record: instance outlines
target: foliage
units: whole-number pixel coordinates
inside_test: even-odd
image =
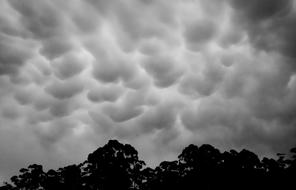
[[[51,170],[44,172],[42,166],[35,164],[31,165],[27,168],[22,168],[19,175],[11,177],[11,183],[5,182],[0,190],[54,190],[58,189],[77,190],[112,190],[116,189],[127,190],[149,190],[168,189],[172,190],[177,189],[266,189],[290,189],[294,185],[293,180],[296,173],[296,148],[292,148],[289,156],[282,154],[278,154],[278,159],[266,158],[260,160],[256,154],[245,149],[239,152],[233,150],[222,152],[210,145],[203,145],[199,147],[195,145],[190,145],[183,150],[176,161],[164,161],[159,166],[154,169],[148,167],[144,168],[145,164],[144,161],[139,160],[137,151],[131,145],[119,143],[117,140],[111,140],[104,146],[99,148],[88,156],[86,161],[78,165],[72,165],[56,170]]]

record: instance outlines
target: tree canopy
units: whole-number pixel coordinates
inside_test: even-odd
[[[71,165],[55,170],[44,171],[42,166],[37,164],[33,164],[25,168],[20,169],[20,174],[12,177],[10,181],[4,183],[0,190],[55,190],[59,189],[74,190],[130,190],[191,189],[279,189],[291,189],[294,185],[294,178],[296,175],[296,148],[292,148],[289,155],[279,154],[277,159],[269,158],[264,158],[260,160],[256,154],[250,151],[244,149],[239,152],[232,150],[223,152],[210,145],[206,144],[199,147],[192,144],[184,149],[175,161],[164,161],[154,169],[145,166],[145,162],[139,159],[137,150],[129,144],[123,144],[115,140],[110,140],[105,146],[101,147],[89,154],[86,161],[77,165]]]

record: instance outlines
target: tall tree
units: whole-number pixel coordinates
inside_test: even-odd
[[[85,164],[85,174],[83,177],[91,187],[90,189],[96,189],[98,188],[103,190],[124,189],[138,189],[140,181],[136,176],[140,175],[140,171],[143,167],[145,165],[144,161],[139,160],[137,151],[130,145],[126,144],[126,145],[120,143],[116,140],[111,140],[103,147],[99,148],[88,156],[88,158]]]

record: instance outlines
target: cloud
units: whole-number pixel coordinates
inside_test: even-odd
[[[144,115],[139,119],[139,124],[142,129],[145,133],[149,132],[153,132],[155,130],[160,130],[173,127],[176,121],[177,111],[177,106],[181,106],[176,103],[163,103],[163,104],[156,106],[151,109]]]
[[[83,2],[79,2],[75,4],[72,5],[76,6],[73,8],[72,14],[72,18],[71,19],[77,29],[78,29],[81,34],[86,35],[93,32],[97,29],[100,28],[101,23],[101,19],[99,15],[99,13],[94,10],[91,9],[92,6],[90,5],[84,4]],[[82,10],[85,10],[88,9],[88,14],[84,14],[86,13]],[[89,19],[91,18],[96,18],[94,19]]]
[[[108,104],[104,106],[103,105],[102,111],[107,115],[115,122],[124,122],[132,119],[138,116],[143,113],[143,110],[142,105],[145,105],[145,100],[146,94],[145,96],[144,91],[137,91],[137,92],[132,90],[132,91],[127,92],[120,102],[113,104]]]
[[[211,98],[207,97],[198,104],[195,105],[195,107],[186,109],[182,112],[181,119],[185,126],[190,130],[196,131],[203,130],[209,130],[209,128],[223,127],[228,128],[233,128],[233,130],[240,125],[238,122],[242,121],[248,117],[249,110],[245,108],[239,101],[231,100],[224,100],[217,97],[213,97]],[[227,112],[222,110],[227,109]]]
[[[17,120],[20,116],[21,118],[22,114],[20,110],[19,108],[18,110],[18,104],[16,102],[7,100],[8,101],[2,102],[1,103],[1,110],[0,108],[2,117],[5,120]]]
[[[68,54],[64,54],[64,56],[57,59],[52,62],[55,66],[55,75],[61,79],[67,79],[76,76],[81,73],[87,64],[86,60],[85,59],[82,55],[79,55],[79,52],[72,52]]]
[[[113,102],[117,100],[122,94],[124,90],[122,87],[114,85],[108,85],[110,86],[97,87],[93,89],[90,90],[87,95],[88,99],[93,102],[97,102],[106,101]]]
[[[110,43],[109,48],[111,49],[106,49],[99,44],[95,44],[94,42],[91,42],[86,45],[87,48],[90,52],[93,55],[94,59],[92,62],[92,73],[95,79],[96,79],[100,82],[107,83],[116,83],[122,81],[128,82],[129,81],[133,79],[136,68],[132,66],[129,59],[121,53],[116,49],[112,49],[114,48],[112,42],[106,40],[107,41],[108,42],[100,41],[97,43]],[[109,51],[113,50],[113,52]],[[108,39],[111,40],[113,39]]]
[[[275,0],[269,1],[265,0],[258,2],[254,0],[253,0],[246,2],[242,0],[233,0],[231,2],[234,8],[237,8],[244,17],[255,22],[270,18],[286,12],[290,8],[292,1],[288,0],[289,1],[281,0]]]
[[[42,146],[45,146],[45,148],[49,148],[59,141],[59,139],[64,138],[65,138],[66,135],[71,135],[71,131],[77,124],[78,123],[74,120],[70,120],[65,118],[59,118],[49,122],[40,123],[38,127],[33,131],[35,132],[37,136],[39,141],[40,141]]]
[[[44,40],[42,45],[43,45],[41,49],[40,48],[40,53],[50,60],[52,60],[59,57],[64,54],[70,51],[73,47],[72,42],[65,38],[49,38],[51,39]]]
[[[110,105],[108,105],[103,108],[104,113],[106,113],[113,121],[118,122],[124,122],[129,120],[135,117],[136,117],[142,113],[142,109],[138,107],[117,107]]]
[[[19,67],[21,67],[31,56],[32,52],[26,48],[27,47],[25,46],[30,44],[28,42],[27,44],[21,40],[19,40],[12,38],[7,37],[3,35],[0,35],[0,74],[13,74],[17,73]]]
[[[184,34],[185,39],[186,41],[187,47],[191,50],[195,51],[200,49],[201,48],[212,39],[215,35],[216,30],[215,25],[211,20],[202,20],[200,21],[196,21],[193,23],[191,23],[187,26],[186,27]]]
[[[295,12],[293,9],[294,0],[282,0],[262,1],[258,2],[253,0],[254,1],[243,2],[245,1],[231,1],[231,4],[234,9],[235,19],[235,23],[237,23],[247,31],[249,39],[253,45],[259,49],[267,51],[277,51],[283,54],[283,55],[295,58],[295,52],[296,48],[294,35],[295,31]]]
[[[149,57],[143,61],[143,66],[144,68],[147,72],[149,74],[153,77],[155,85],[159,87],[168,87],[174,84],[179,79],[182,74],[182,68],[178,67],[174,60],[170,59],[170,57],[162,56],[151,56]]]
[[[1,5],[0,21],[1,23],[0,30],[2,34],[4,34],[14,36],[23,36],[25,35],[25,31],[21,27],[20,28],[21,24],[16,16],[17,15],[14,10],[7,1],[1,1],[0,5]]]
[[[6,179],[20,168],[25,167],[29,162],[42,163],[47,167],[59,168],[66,164],[83,161],[89,152],[102,145],[110,138],[117,138],[126,143],[130,143],[138,149],[141,157],[153,166],[166,159],[174,159],[188,143],[210,143],[222,149],[237,148],[248,148],[263,156],[287,151],[295,145],[296,91],[295,58],[295,1],[285,0],[222,0],[181,0],[164,1],[160,0],[125,0],[115,1],[89,0],[85,1],[75,0],[64,1],[52,0],[35,1],[31,0],[1,0],[0,8],[0,151],[4,156],[0,158],[0,175]]]
[[[52,36],[58,35],[60,34],[62,27],[62,19],[61,14],[55,6],[51,1],[38,1],[37,3],[31,0],[20,1],[16,0],[11,0],[13,1],[9,1],[10,5],[17,11],[21,14],[21,20],[25,28],[31,33],[32,33],[33,37],[40,39],[54,37]]]
[[[69,102],[70,101],[64,100],[65,101],[61,100],[62,101],[57,100],[59,101],[52,102],[50,107],[49,110],[51,114],[55,117],[61,117],[68,116],[73,110],[74,112],[74,110],[70,108],[72,107]]]
[[[132,78],[133,74],[133,68],[131,67],[123,61],[122,60],[114,61],[114,62],[110,60],[100,60],[98,61],[93,63],[93,74],[96,79],[102,82],[107,83],[115,83],[119,82],[119,80],[129,81]]]
[[[223,81],[223,77],[225,72],[223,67],[220,66],[222,65],[216,65],[209,62],[207,62],[208,66],[205,68],[199,73],[193,73],[183,78],[180,84],[179,88],[181,92],[192,97],[196,97],[209,96],[216,91],[219,86],[219,82]]]
[[[82,92],[83,90],[83,83],[77,79],[78,80],[73,79],[72,80],[60,81],[56,80],[58,81],[53,82],[46,87],[45,86],[45,91],[52,95],[54,97],[58,99],[67,99],[72,97]]]
[[[20,90],[15,93],[15,98],[18,102],[19,104],[23,105],[30,104],[33,100],[32,101],[32,96],[31,92],[25,89],[21,90]]]
[[[91,5],[97,9],[99,10],[97,11],[101,14],[103,14],[113,9],[114,6],[116,6],[116,1],[112,0],[111,0],[107,2],[100,0],[99,1],[93,0],[87,0],[87,2],[91,4]],[[121,2],[120,3],[121,5]]]

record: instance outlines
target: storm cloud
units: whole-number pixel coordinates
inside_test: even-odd
[[[159,0],[70,0],[66,1],[52,0],[1,0],[0,5],[0,181],[4,180],[31,162],[44,164],[46,168],[55,168],[84,160],[87,154],[111,138],[115,138],[133,145],[139,151],[140,157],[153,166],[163,160],[174,159],[183,147],[191,143],[210,143],[222,149],[237,148],[247,148],[262,156],[273,156],[279,152],[286,152],[296,144],[296,66],[296,2],[292,0],[176,0],[169,1]]]

